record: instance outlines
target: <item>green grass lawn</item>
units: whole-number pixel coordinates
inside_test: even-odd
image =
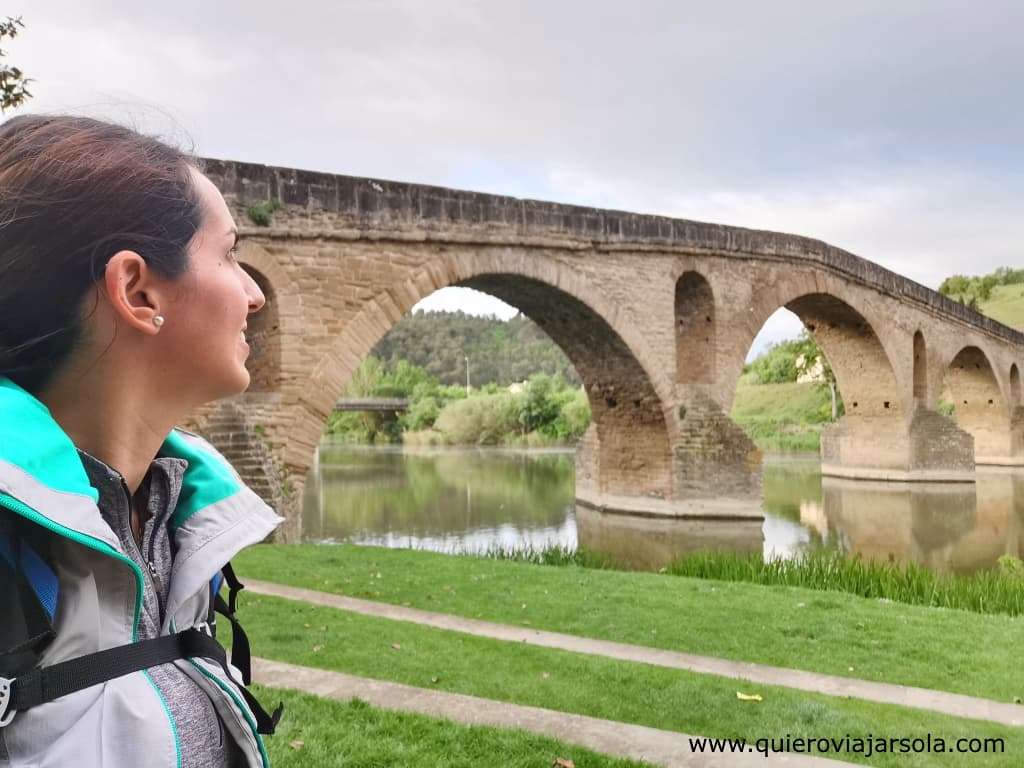
[[[451,721],[414,714],[398,713],[372,707],[358,699],[342,702],[288,690],[254,685],[252,689],[260,700],[285,703],[284,714],[275,734],[265,740],[272,768],[343,766],[347,768],[435,768],[442,765],[451,768],[479,768],[483,766],[508,766],[512,768],[550,768],[556,758],[572,759],[579,768],[639,768],[647,763],[612,758],[520,730],[459,725]]]
[[[993,290],[991,298],[987,301],[980,304],[979,309],[982,313],[1006,325],[1018,328],[1024,327],[1024,284],[996,286]]]
[[[243,592],[239,606],[254,652],[263,657],[384,680],[704,736],[755,739],[789,734],[822,737],[923,737],[929,733],[950,741],[963,737],[1005,739],[1006,753],[967,760],[961,755],[876,756],[867,761],[853,754],[841,758],[878,766],[1019,765],[1024,749],[1024,731],[982,722],[965,720],[922,711],[745,682],[725,678],[479,637]],[[736,692],[760,694],[764,701],[739,701]]]
[[[568,566],[546,566],[474,557],[350,545],[264,545],[252,547],[235,558],[234,565],[243,582],[247,577],[497,622],[633,644],[845,676],[924,687],[1007,701],[1024,696],[1024,670],[1013,661],[1020,656],[1024,619],[894,603],[802,588],[704,580],[652,573],[612,571]]]
[[[766,451],[819,451],[823,414],[830,413],[830,396],[827,389],[811,383],[749,384],[741,380],[737,388],[731,415],[734,421],[743,428],[760,449]]]

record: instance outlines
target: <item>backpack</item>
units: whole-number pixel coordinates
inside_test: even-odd
[[[16,713],[117,677],[182,658],[203,657],[216,661],[231,681],[236,679],[229,669],[226,650],[216,641],[216,613],[221,613],[232,625],[231,665],[241,672],[243,684],[239,689],[253,714],[260,734],[273,735],[283,709],[282,703],[269,715],[246,687],[251,684],[250,643],[235,614],[237,593],[244,588],[228,562],[210,582],[211,598],[208,619],[201,625],[173,634],[126,644],[43,667],[36,667],[44,650],[55,637],[53,624],[60,598],[57,573],[45,557],[46,531],[17,514],[0,515],[0,595],[5,596],[0,608],[0,728],[9,724]],[[230,591],[227,603],[218,592],[225,580]]]

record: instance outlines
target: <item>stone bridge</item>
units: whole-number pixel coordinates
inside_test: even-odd
[[[847,413],[822,434],[824,474],[890,480],[971,481],[976,463],[1024,465],[1020,370],[1024,356],[1024,335],[891,271],[817,240],[778,233],[410,184],[210,159],[206,171],[222,191],[241,230],[239,258],[268,298],[263,311],[249,318],[251,386],[244,394],[202,408],[185,426],[206,436],[227,454],[247,482],[288,518],[278,538],[295,541],[301,531],[302,489],[327,421],[350,376],[384,334],[422,299],[445,286],[468,286],[496,296],[529,316],[565,351],[585,384],[594,418],[576,457],[576,498],[591,506],[650,514],[731,515],[760,495],[760,452],[729,416],[743,362],[764,322],[781,306],[795,312],[816,339],[834,370]],[[942,396],[955,404],[955,420],[938,413],[935,403]]]

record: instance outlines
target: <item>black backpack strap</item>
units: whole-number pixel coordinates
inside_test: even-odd
[[[216,661],[231,680],[225,650],[212,638],[197,629],[189,629],[178,633],[116,647],[27,672],[14,679],[0,678],[0,726],[6,725],[17,711],[27,709],[111,679],[183,658],[203,657]],[[254,715],[259,733],[269,735],[274,733],[283,709],[283,702],[269,715],[249,691],[241,687],[242,694]]]
[[[232,615],[236,609],[236,601],[238,593],[246,587],[239,581],[229,561],[221,569],[229,588],[229,595],[228,606]]]
[[[225,616],[231,624],[232,636],[231,664],[241,672],[245,685],[251,685],[251,650],[248,637],[235,615],[237,595],[244,587],[237,578],[229,561],[221,570],[229,587],[229,596],[227,604],[219,594],[215,595],[214,604],[215,610]]]
[[[251,653],[250,644],[247,636],[236,616],[237,595],[245,587],[238,579],[229,561],[221,570],[229,589],[229,597],[226,603],[219,593],[214,595],[214,609],[228,619],[232,628],[232,639],[231,664],[241,673],[245,686],[251,685]],[[273,714],[269,716],[275,726],[280,717],[283,707],[281,702]],[[244,687],[242,690],[248,701],[251,695]]]

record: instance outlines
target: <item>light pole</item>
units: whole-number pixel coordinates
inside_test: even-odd
[[[464,356],[465,361],[466,365],[466,392],[468,397],[470,391],[470,377],[469,360],[468,356]]]

